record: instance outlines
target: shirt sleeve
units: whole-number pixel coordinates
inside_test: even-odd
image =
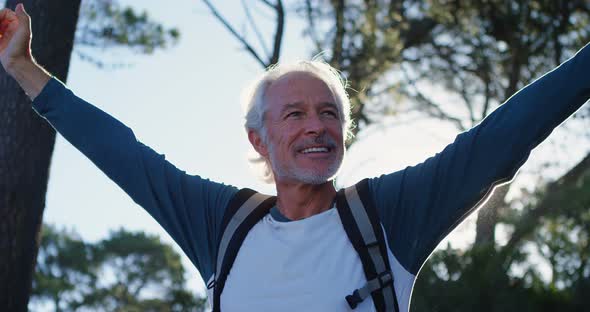
[[[476,126],[458,135],[455,140],[440,152],[417,165],[408,167],[403,170],[371,179],[370,187],[393,252],[405,268],[415,275],[427,258],[441,240],[482,202],[494,186],[511,180],[528,157],[532,149],[542,142],[552,131],[585,103],[590,96],[590,48],[587,44],[575,56],[519,91]]]
[[[56,78],[52,78],[33,102],[33,109],[44,118],[67,140],[87,157],[138,204],[142,207],[169,233],[191,260],[205,279],[212,274],[218,231],[225,208],[231,197],[237,192],[237,188],[207,180],[195,175],[189,175],[166,160],[165,155],[160,154],[137,140],[132,130],[113,117],[78,97]]]

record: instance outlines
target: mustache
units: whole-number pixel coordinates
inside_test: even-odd
[[[319,145],[325,146],[331,149],[335,149],[337,145],[335,140],[327,135],[325,133],[324,135],[318,136],[314,138],[309,138],[305,139],[301,142],[298,143],[295,147],[297,151],[307,148]]]

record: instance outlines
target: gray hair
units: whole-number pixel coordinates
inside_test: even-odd
[[[300,61],[292,63],[271,66],[246,89],[243,95],[243,104],[245,111],[245,131],[253,130],[257,132],[261,137],[264,143],[268,144],[268,136],[264,123],[264,118],[266,110],[266,106],[264,100],[266,92],[272,83],[290,73],[299,72],[303,72],[311,74],[323,81],[328,87],[334,95],[338,107],[344,135],[346,139],[352,138],[352,124],[350,118],[351,105],[346,90],[347,82],[335,68],[322,61],[316,59],[309,61]],[[256,153],[256,156],[249,158],[250,162],[255,165],[262,165],[263,172],[262,178],[265,182],[274,183],[274,178],[271,168],[266,159]]]

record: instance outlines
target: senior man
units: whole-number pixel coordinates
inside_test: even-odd
[[[366,179],[344,191],[337,191],[332,183],[345,154],[344,140],[348,132],[350,105],[339,75],[325,63],[305,62],[271,68],[257,81],[249,99],[245,125],[249,140],[269,169],[268,178],[276,184],[277,197],[270,197],[187,174],[166,161],[164,157],[137,141],[131,129],[109,115],[76,96],[65,86],[36,64],[30,53],[30,19],[20,4],[14,12],[8,9],[0,10],[0,59],[7,72],[15,78],[32,101],[32,107],[71,143],[90,159],[165,228],[193,262],[209,285],[214,310],[237,311],[408,311],[413,283],[420,268],[440,241],[485,199],[495,185],[511,180],[530,153],[556,127],[584,104],[590,95],[590,48],[586,46],[566,62],[521,90],[474,128],[461,134],[441,152],[420,164],[374,178]],[[366,212],[372,224],[358,223],[357,212]],[[241,216],[243,224],[234,222],[246,205],[252,209]],[[350,207],[364,206],[360,211]]]

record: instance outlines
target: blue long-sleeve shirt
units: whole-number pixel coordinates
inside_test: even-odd
[[[417,165],[370,179],[370,189],[392,252],[406,270],[415,275],[439,242],[478,205],[493,186],[512,179],[533,148],[545,139],[551,131],[583,105],[590,96],[590,49],[587,45],[572,58],[518,92],[475,127],[458,135],[455,140],[440,152]],[[154,217],[179,245],[198,269],[205,280],[213,274],[220,223],[227,203],[238,190],[234,187],[211,181],[196,175],[190,175],[172,165],[160,154],[138,141],[132,130],[116,119],[75,95],[53,77],[32,104],[35,111],[48,120],[59,133],[85,155],[136,202]],[[270,214],[285,221],[276,208]]]

